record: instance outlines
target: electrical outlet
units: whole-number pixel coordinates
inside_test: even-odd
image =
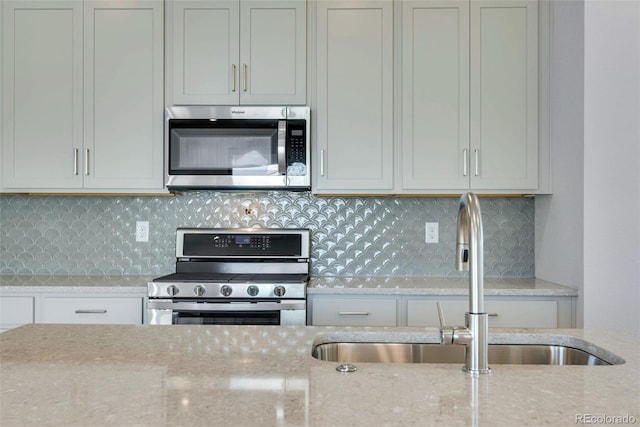
[[[147,221],[137,221],[136,224],[136,241],[139,242],[148,242],[149,240],[149,222]]]
[[[438,243],[439,241],[439,224],[436,222],[429,222],[425,223],[425,242],[428,243]]]

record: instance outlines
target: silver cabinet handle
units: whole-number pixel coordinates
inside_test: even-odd
[[[367,316],[371,313],[363,311],[362,312],[356,311],[346,311],[342,312],[342,311],[337,314],[347,316]]]
[[[479,150],[477,149],[474,150],[475,158],[475,176],[479,176]]]
[[[87,148],[85,151],[85,175],[89,175],[90,169],[90,157],[89,159],[90,153],[90,149]]]
[[[325,155],[325,151],[326,150],[322,149],[320,151],[320,176],[324,176],[325,174],[325,169],[324,165],[325,161],[324,162]]]
[[[235,92],[236,90],[236,78],[237,80],[236,74],[237,68],[235,64],[232,64],[232,92]]]
[[[498,313],[488,313],[488,316],[491,317],[497,317],[499,316]]]
[[[247,82],[248,82],[247,78],[248,74],[248,69],[247,64],[243,64],[243,91],[247,91],[248,86]]]
[[[104,309],[78,309],[74,311],[77,314],[106,314],[108,310]]]
[[[73,174],[77,176],[79,172],[79,149],[75,148],[74,150],[73,169]]]
[[[463,176],[465,176],[466,177],[468,173],[468,162],[467,158],[468,154],[468,150],[464,148],[463,153]]]

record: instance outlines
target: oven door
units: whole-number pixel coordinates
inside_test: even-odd
[[[215,301],[178,301],[158,299],[148,301],[148,320],[150,324],[189,324],[232,325],[306,325],[306,300],[263,301],[259,302],[243,301],[233,301],[225,300],[221,302]]]

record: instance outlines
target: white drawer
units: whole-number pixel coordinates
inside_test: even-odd
[[[34,323],[34,297],[30,296],[4,296],[0,298],[0,329],[11,329],[26,324]]]
[[[558,328],[558,301],[546,300],[485,300],[485,309],[489,314],[489,327]],[[426,300],[426,299],[407,300],[407,326],[427,326],[434,327],[439,326],[439,322],[436,305],[437,299]],[[451,326],[465,325],[464,314],[468,311],[469,305],[468,300],[440,300],[447,322]]]
[[[64,323],[87,324],[142,324],[142,313],[143,299],[138,297],[45,297],[43,302],[42,315],[42,323]]]
[[[318,326],[396,326],[397,313],[397,303],[395,298],[391,299],[362,299],[340,298],[323,298],[312,300],[312,315],[311,324]]]

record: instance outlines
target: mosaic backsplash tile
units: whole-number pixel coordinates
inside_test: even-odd
[[[462,275],[453,268],[456,231],[457,198],[365,197],[315,197],[308,193],[275,192],[261,193],[224,193],[203,191],[185,193],[175,197],[74,197],[7,195],[0,196],[0,274],[93,275],[164,275],[175,270],[175,228],[180,227],[255,227],[284,228],[304,227],[312,229],[312,275],[359,276],[366,275],[412,277],[420,276],[453,277]],[[490,277],[534,277],[534,200],[526,198],[481,198],[480,203],[483,216],[485,259],[485,276]],[[425,244],[425,222],[439,222],[440,244]],[[141,220],[150,222],[149,243],[135,242],[135,224]]]

